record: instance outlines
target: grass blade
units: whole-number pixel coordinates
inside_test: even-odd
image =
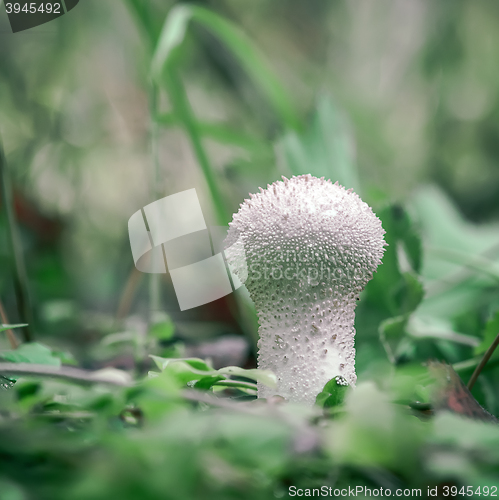
[[[263,58],[243,32],[228,21],[216,14],[202,7],[180,5],[172,9],[164,24],[153,58],[151,69],[152,79],[160,80],[166,69],[174,63],[176,54],[183,41],[190,22],[197,22],[214,35],[229,49],[257,86],[266,97],[282,121],[288,128],[295,129],[299,128],[300,121],[292,102],[287,93],[273,73],[264,62]]]
[[[6,159],[4,153],[2,144],[0,138],[0,184],[3,203],[7,218],[7,224],[14,270],[15,274],[15,286],[20,317],[29,325],[33,324],[32,318],[32,314],[27,275],[22,248],[17,229],[13,207],[12,193]],[[32,341],[32,334],[30,326],[23,329],[24,340],[27,342]]]
[[[172,101],[175,113],[179,119],[189,138],[193,148],[194,152],[204,174],[215,208],[218,220],[221,225],[227,224],[228,220],[228,212],[224,204],[213,169],[207,155],[202,143],[202,138],[197,121],[192,110],[183,85],[179,77],[170,68],[166,75],[166,85]]]

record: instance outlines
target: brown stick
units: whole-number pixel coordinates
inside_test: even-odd
[[[12,349],[16,349],[18,347],[18,343],[14,333],[11,329],[5,331]],[[9,323],[7,316],[2,303],[0,299],[0,318],[2,322],[4,325],[8,325]]]
[[[481,361],[476,368],[471,377],[467,385],[467,386],[470,391],[474,385],[478,377],[486,364],[499,344],[499,332],[495,339],[489,348],[484,355]]]
[[[117,321],[120,322],[127,316],[131,308],[132,303],[135,296],[136,291],[142,280],[143,273],[139,272],[134,265],[129,275],[124,289],[120,299],[117,311],[116,316]]]

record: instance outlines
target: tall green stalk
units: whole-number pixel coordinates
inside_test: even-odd
[[[32,335],[33,321],[27,274],[22,248],[16,223],[13,205],[13,198],[7,163],[4,152],[2,143],[0,137],[0,186],[3,205],[6,214],[9,242],[14,272],[14,283],[19,313],[21,321],[29,325],[23,331],[24,340],[27,342],[32,341]]]
[[[228,222],[228,211],[223,201],[223,197],[221,193],[211,164],[202,142],[202,137],[197,120],[192,110],[184,87],[180,79],[175,70],[172,68],[165,72],[165,82],[174,108],[174,112],[185,131],[191,143],[197,160],[202,170],[210,192],[215,209],[218,223],[225,226]]]
[[[193,111],[180,75],[178,66],[181,61],[177,50],[182,43],[187,26],[192,19],[200,23],[219,37],[231,50],[268,99],[284,123],[291,128],[297,128],[299,121],[291,101],[275,77],[262,61],[260,56],[242,32],[220,17],[201,7],[179,5],[171,10],[161,32],[157,32],[150,5],[139,0],[127,0],[128,5],[148,43],[148,48],[152,50],[151,76],[152,80],[150,91],[151,141],[153,164],[152,178],[155,188],[160,187],[158,152],[159,127],[165,125],[164,117],[158,108],[158,89],[163,86],[169,94],[173,108],[171,116],[172,122],[181,126],[189,139],[198,163],[203,173],[210,193],[218,224],[225,226],[231,217],[220,190],[216,174],[203,144],[203,124],[198,121]],[[236,316],[254,348],[256,343],[254,334],[256,330],[247,325],[254,323],[255,315],[251,302],[236,294],[237,311]],[[152,312],[160,307],[159,274],[150,276],[150,306]],[[160,197],[156,191],[155,199]]]
[[[149,90],[150,122],[150,150],[152,166],[151,171],[151,184],[152,200],[159,200],[163,195],[162,188],[160,164],[159,159],[159,139],[160,127],[156,118],[158,114],[158,105],[159,89],[155,83],[151,83]],[[150,321],[154,323],[154,314],[161,310],[161,275],[156,273],[151,273],[149,278],[150,312]]]

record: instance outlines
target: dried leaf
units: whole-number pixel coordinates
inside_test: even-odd
[[[436,382],[436,386],[431,397],[433,408],[437,411],[446,410],[478,420],[493,422],[497,422],[497,419],[483,408],[479,404],[451,366],[444,363],[431,361],[429,364],[429,369]]]

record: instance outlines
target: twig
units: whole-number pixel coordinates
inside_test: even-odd
[[[18,347],[18,343],[16,338],[15,335],[11,329],[5,331],[6,334],[12,349],[16,349]],[[8,326],[9,322],[7,316],[2,303],[0,299],[0,320],[1,318],[3,324]]]
[[[12,191],[9,178],[7,164],[0,137],[0,180],[1,194],[7,218],[8,230],[12,257],[14,265],[15,286],[20,316],[23,322],[30,325],[23,330],[24,340],[28,342],[32,341],[32,334],[31,330],[33,323],[30,300],[27,274],[20,241],[17,229],[13,207]]]
[[[0,363],[0,374],[12,375],[43,376],[57,378],[61,378],[85,385],[88,384],[96,384],[100,383],[125,387],[132,385],[128,382],[114,378],[108,377],[98,372],[94,372],[71,367],[61,366],[59,367],[47,365],[24,363]]]
[[[134,265],[128,278],[118,305],[116,316],[117,321],[120,322],[128,315],[131,308],[132,302],[134,298],[136,290],[140,283],[142,279],[143,275]]]
[[[471,390],[475,383],[478,377],[492,355],[495,350],[499,344],[499,332],[495,339],[489,348],[484,355],[481,361],[473,373],[467,385],[468,389]]]

